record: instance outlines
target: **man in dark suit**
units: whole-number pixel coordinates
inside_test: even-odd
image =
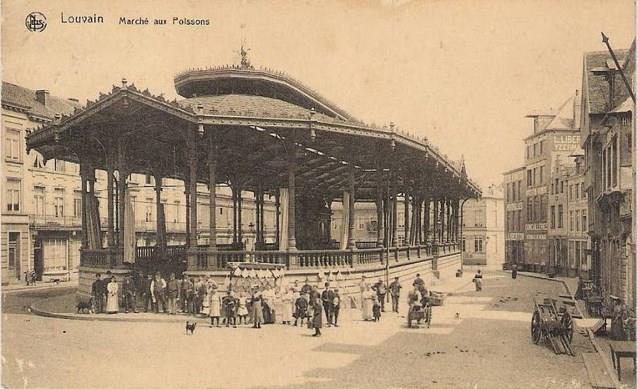
[[[152,274],[148,274],[143,277],[140,283],[140,292],[143,302],[144,312],[148,312],[149,308],[151,310],[153,309],[152,300],[151,290],[150,290],[152,279]]]
[[[321,298],[323,305],[327,322],[328,328],[333,322],[333,308],[334,292],[330,289],[330,285],[327,281],[325,284],[325,290],[321,294]]]
[[[96,280],[92,284],[92,296],[94,301],[95,307],[95,313],[104,313],[104,307],[105,287],[101,278],[101,274],[97,272],[96,276]]]
[[[135,298],[136,294],[135,285],[131,275],[127,275],[123,281],[122,288],[122,293],[125,313],[129,313],[129,309],[133,309],[134,312],[137,313],[137,310],[135,302]]]

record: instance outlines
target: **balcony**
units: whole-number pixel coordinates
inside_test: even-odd
[[[61,217],[53,215],[29,215],[29,223],[37,229],[40,230],[61,230],[59,229],[77,230],[81,229],[82,222],[81,217],[69,216],[65,216]]]

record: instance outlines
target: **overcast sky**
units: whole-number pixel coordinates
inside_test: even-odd
[[[501,173],[523,163],[523,138],[531,132],[531,122],[523,116],[533,110],[557,107],[581,86],[583,52],[605,50],[599,35],[602,30],[608,35],[614,48],[628,48],[635,34],[633,1],[499,1],[495,0],[447,1],[254,1],[232,2],[172,1],[161,7],[158,2],[103,1],[101,5],[79,1],[2,1],[2,50],[3,80],[66,97],[95,99],[100,91],[107,91],[124,77],[137,86],[175,98],[173,75],[188,68],[238,63],[240,42],[246,38],[253,64],[287,72],[365,122],[396,123],[399,128],[430,139],[453,160],[464,154],[469,175],[484,187],[502,180]],[[27,13],[38,10],[47,16],[49,26],[41,33],[27,31],[24,24]],[[119,17],[168,18],[167,26],[118,26]],[[105,24],[87,25],[60,24],[60,15],[102,15]],[[210,19],[209,27],[173,26],[172,17]]]

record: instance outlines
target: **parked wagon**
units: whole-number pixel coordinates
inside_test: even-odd
[[[534,344],[538,344],[543,340],[550,344],[556,354],[566,354],[574,356],[571,345],[574,329],[574,324],[571,316],[563,304],[559,310],[556,305],[556,299],[545,298],[542,303],[538,303],[534,298],[534,311],[532,315],[531,326],[531,336]]]

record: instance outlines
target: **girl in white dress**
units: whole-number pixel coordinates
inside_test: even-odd
[[[209,299],[209,314],[211,321],[211,326],[215,325],[214,324],[214,320],[216,323],[216,327],[220,327],[219,320],[220,315],[221,317],[221,296],[217,292],[217,288],[211,288],[208,293]]]
[[[242,290],[240,293],[240,298],[239,296],[238,302],[237,315],[239,319],[240,326],[242,322],[242,317],[244,324],[247,324],[248,309],[247,308],[247,300],[248,300],[244,291]]]
[[[282,297],[282,304],[283,302],[282,311],[283,315],[282,320],[283,324],[291,324],[292,320],[292,316],[293,308],[292,310],[293,297],[293,293],[292,288],[286,290]]]

